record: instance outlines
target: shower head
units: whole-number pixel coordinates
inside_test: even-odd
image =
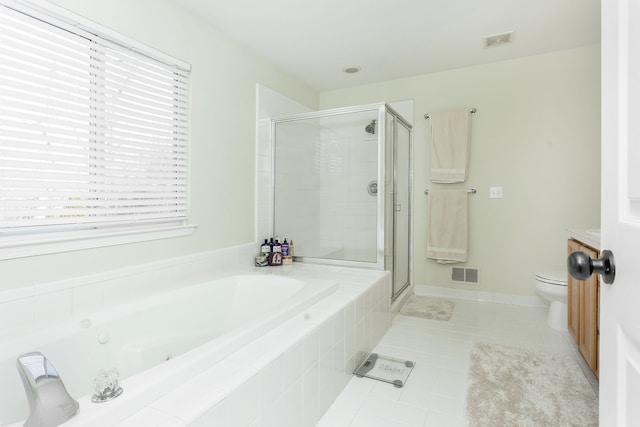
[[[368,133],[375,135],[376,131],[376,121],[374,118],[370,124],[366,125],[365,130]]]

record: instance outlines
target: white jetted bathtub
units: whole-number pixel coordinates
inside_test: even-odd
[[[0,425],[16,424],[21,426],[28,413],[27,399],[16,368],[16,358],[23,353],[38,351],[49,359],[60,375],[70,394],[80,402],[80,412],[68,424],[110,425],[126,418],[191,377],[205,370],[260,336],[333,292],[338,285],[330,280],[298,279],[280,275],[258,274],[243,274],[221,278],[153,296],[144,300],[120,305],[71,322],[57,325],[3,343],[0,353]],[[124,393],[112,402],[96,404],[89,402],[93,391],[93,379],[100,370],[115,367],[120,371]]]

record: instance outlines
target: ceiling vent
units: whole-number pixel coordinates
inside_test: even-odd
[[[361,67],[356,65],[351,65],[353,66],[347,66],[343,68],[343,72],[348,74],[352,74],[357,73],[361,71]]]
[[[512,42],[513,38],[513,32],[509,32],[485,37],[484,39],[486,48],[499,46],[507,44]]]

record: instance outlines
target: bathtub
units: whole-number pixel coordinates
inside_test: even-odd
[[[301,279],[287,276],[254,273],[232,275],[152,296],[139,301],[123,304],[19,337],[3,343],[0,356],[0,424],[20,426],[29,413],[26,397],[15,366],[16,358],[21,354],[32,351],[40,351],[50,360],[60,374],[70,394],[80,402],[80,413],[64,425],[115,425],[192,377],[207,369],[252,341],[334,292],[338,286],[336,281],[310,278]],[[115,367],[120,371],[124,393],[112,402],[96,404],[90,402],[93,378],[101,369]]]

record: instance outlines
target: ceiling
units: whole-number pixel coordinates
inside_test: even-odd
[[[174,0],[198,13],[231,38],[319,91],[336,89],[527,56],[600,43],[600,0],[318,0]],[[485,48],[483,37],[512,31],[512,43]],[[355,74],[344,74],[343,67],[358,65],[363,69]]]

